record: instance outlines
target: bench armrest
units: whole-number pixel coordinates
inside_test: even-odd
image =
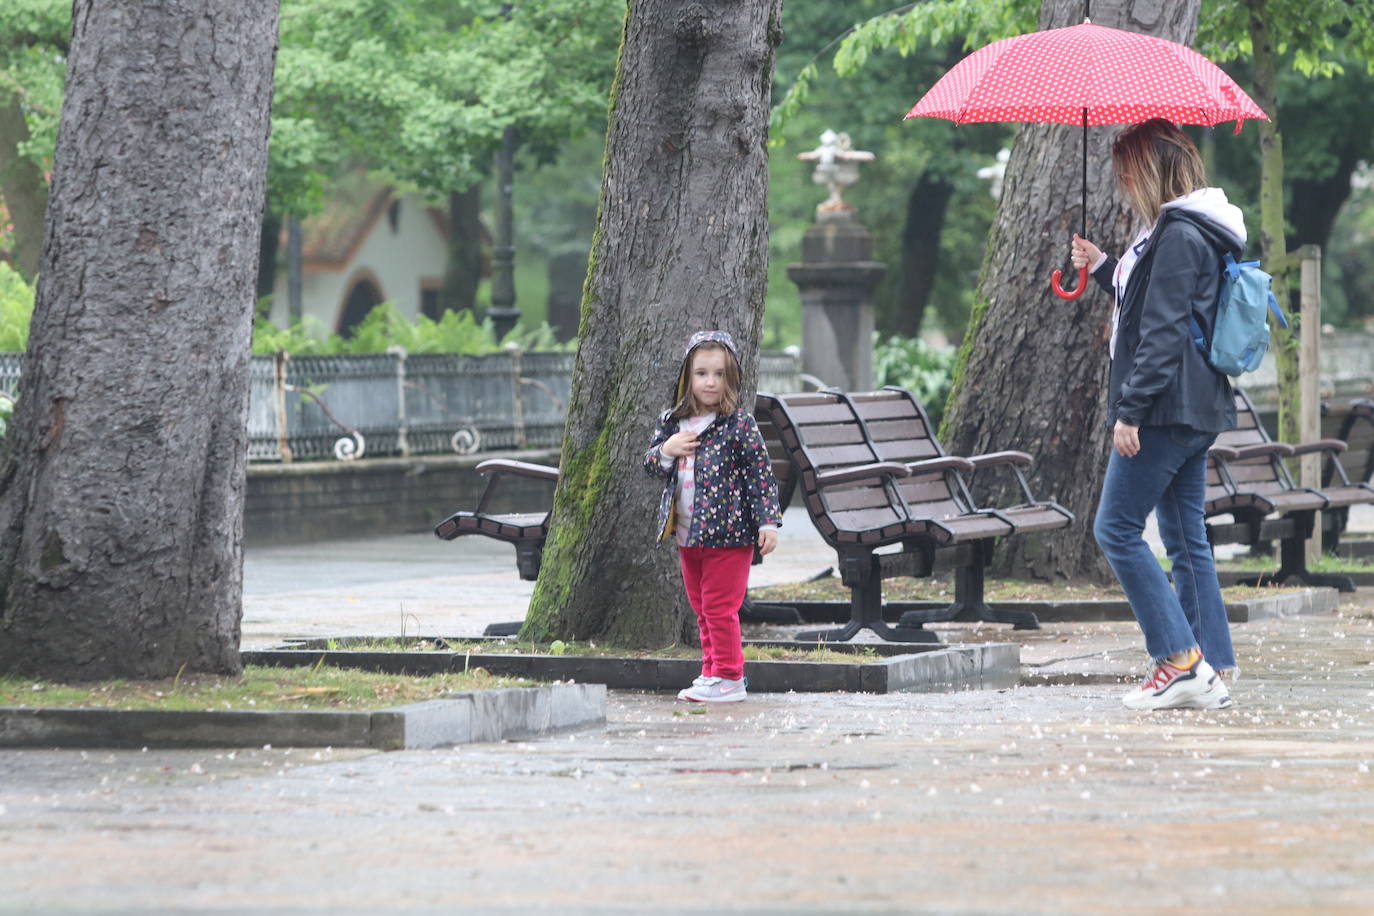
[[[1291,455],[1296,456],[1321,451],[1329,451],[1335,454],[1345,451],[1348,447],[1347,442],[1337,439],[1322,439],[1299,444],[1294,446]]]
[[[1266,443],[1259,443],[1235,448],[1236,458],[1231,460],[1243,460],[1256,457],[1271,456],[1289,457],[1294,454],[1294,446],[1280,442],[1270,442]]]
[[[1234,449],[1226,446],[1214,445],[1209,448],[1208,455],[1212,458],[1224,461],[1234,461],[1239,459],[1239,453]]]
[[[819,488],[871,478],[886,477],[905,477],[910,475],[906,465],[896,462],[880,462],[823,472],[817,475],[817,484]]]
[[[1033,462],[1032,457],[1027,453],[1011,450],[1007,450],[975,456],[969,459],[975,469],[979,469],[1010,464],[1020,466],[1030,466]]]
[[[955,456],[943,456],[941,457],[906,463],[905,467],[911,475],[915,475],[948,470],[971,471],[975,470],[974,462],[966,458]]]
[[[496,473],[494,474],[508,473],[556,482],[559,475],[558,468],[509,459],[487,459],[476,466],[477,471],[484,474]]]

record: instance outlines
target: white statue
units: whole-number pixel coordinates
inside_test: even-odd
[[[816,208],[818,213],[844,211],[855,209],[841,199],[843,190],[857,181],[859,176],[858,163],[872,161],[876,156],[871,152],[851,149],[851,140],[847,134],[826,130],[821,136],[821,145],[814,150],[799,154],[798,159],[817,162],[812,178],[814,182],[825,185],[829,191],[830,197]]]

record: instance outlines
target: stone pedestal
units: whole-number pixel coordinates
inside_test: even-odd
[[[823,381],[828,385],[850,391],[872,390],[873,384],[873,344],[874,321],[872,291],[887,269],[883,264],[872,260],[872,239],[867,229],[857,220],[854,209],[846,207],[842,209],[818,210],[816,223],[807,230],[802,241],[802,262],[787,266],[788,277],[799,287],[802,306],[803,351],[802,371]]]

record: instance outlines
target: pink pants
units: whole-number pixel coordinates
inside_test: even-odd
[[[751,545],[728,548],[706,547],[679,547],[681,568],[689,602],[697,615],[702,651],[702,675],[735,680],[742,678],[744,665],[738,612],[746,593],[753,552]]]

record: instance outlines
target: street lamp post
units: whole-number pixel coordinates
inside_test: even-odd
[[[516,295],[513,272],[515,248],[513,242],[513,165],[516,136],[515,127],[507,126],[504,130],[497,161],[498,183],[498,222],[496,243],[493,247],[491,301],[488,315],[492,320],[498,339],[502,339],[515,327],[521,312],[515,307]]]

